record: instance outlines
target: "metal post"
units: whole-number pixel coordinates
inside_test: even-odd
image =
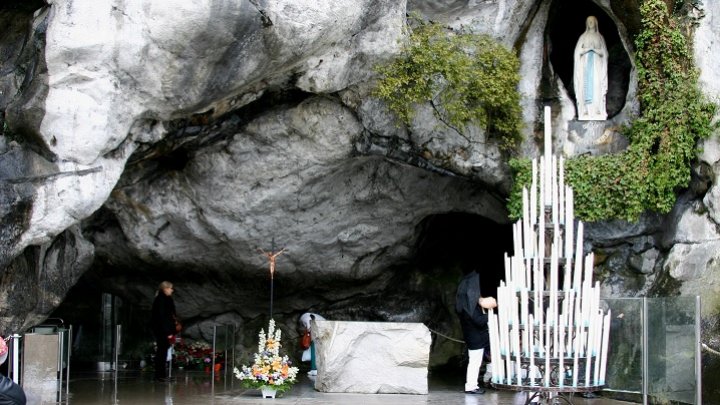
[[[642,391],[643,405],[648,405],[648,387],[649,383],[648,370],[649,364],[648,341],[649,326],[648,325],[648,308],[647,297],[643,297],[642,335],[642,365],[643,363],[642,372]]]
[[[226,369],[230,367],[234,368],[230,372],[230,379],[229,377],[231,389],[233,387],[236,379],[233,376],[235,364],[235,339],[236,331],[234,323],[231,327],[232,332],[231,341],[231,346],[230,350],[232,362],[231,363],[230,358],[226,359]]]
[[[695,360],[696,393],[695,404],[702,404],[702,354],[701,341],[702,337],[701,324],[701,297],[696,295],[695,316],[695,331],[696,337]]]
[[[70,367],[72,348],[73,336],[73,332],[72,325],[69,325],[68,332],[68,337],[67,354],[66,381],[66,398],[69,398],[69,383]]]
[[[168,379],[172,379],[172,355],[171,353],[169,361],[167,361],[168,354],[171,350],[174,354],[174,344],[169,346],[168,350],[166,351],[164,355],[166,359],[165,363],[168,368]]]
[[[62,402],[63,392],[62,387],[64,379],[63,378],[64,372],[63,361],[65,346],[64,342],[65,332],[58,327],[58,352],[57,366],[58,376],[57,395],[56,395],[58,404]]]
[[[235,348],[236,344],[236,338],[237,330],[235,325],[232,325],[232,341],[231,339],[232,345],[231,351],[232,355],[232,362],[231,364],[233,368],[233,371],[231,371],[231,376],[234,371],[236,356]],[[231,379],[232,382],[235,379]]]
[[[118,397],[118,383],[119,361],[119,353],[121,349],[121,337],[122,325],[118,324],[115,328],[115,336],[113,350],[114,357],[113,358],[114,365],[113,370],[113,405],[118,403],[117,395]]]
[[[224,379],[227,380],[228,374],[228,367],[227,367],[229,355],[228,357],[229,332],[230,328],[229,324],[224,326],[225,331],[225,335],[224,350],[223,355],[224,353],[225,368],[224,366],[223,375]]]
[[[19,347],[19,341],[21,336],[18,334],[12,334],[12,362],[11,366],[12,374],[12,378],[15,383],[19,384],[19,352],[20,354]]]
[[[115,339],[113,351],[114,355],[113,361],[114,363],[114,369],[117,374],[119,367],[119,353],[121,349],[121,341],[122,325],[118,324],[115,329]]]
[[[211,385],[212,383],[214,387],[215,373],[215,361],[216,353],[217,345],[216,347],[217,333],[217,325],[214,325],[213,328],[212,352],[211,372],[212,380]]]

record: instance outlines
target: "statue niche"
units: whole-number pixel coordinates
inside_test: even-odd
[[[608,87],[608,53],[604,38],[599,31],[597,18],[593,15],[586,18],[586,29],[577,42],[574,53],[574,71],[573,78],[578,120],[607,120],[606,103],[606,98]]]

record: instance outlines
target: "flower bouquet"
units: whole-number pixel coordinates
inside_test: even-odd
[[[257,389],[272,388],[278,392],[282,392],[291,388],[292,384],[296,382],[296,376],[298,371],[298,367],[292,367],[287,355],[283,356],[280,355],[281,342],[281,330],[275,328],[275,321],[270,318],[267,335],[262,328],[259,334],[258,352],[254,356],[254,362],[251,367],[246,366],[242,366],[242,371],[234,367],[234,374],[242,383],[244,387]]]
[[[174,349],[174,363],[179,367],[185,367],[195,369],[201,369],[205,366],[209,367],[209,365],[212,361],[212,348],[208,343],[201,341],[194,341],[190,343],[184,340],[175,344]],[[216,363],[218,358],[220,354],[216,354]]]

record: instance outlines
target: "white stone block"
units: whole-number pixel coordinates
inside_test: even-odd
[[[363,322],[341,321],[315,321],[312,326],[312,333],[315,340],[318,372],[315,384],[316,389],[323,392],[421,394],[428,394],[427,376],[431,338],[429,329],[422,323]]]

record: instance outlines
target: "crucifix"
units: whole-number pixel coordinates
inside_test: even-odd
[[[273,241],[273,248],[271,251],[267,252],[260,248],[258,249],[263,255],[267,257],[269,262],[270,278],[270,318],[272,318],[273,310],[273,295],[274,274],[276,266],[276,258],[287,250],[283,248],[276,252],[273,252],[274,248],[274,239]]]

